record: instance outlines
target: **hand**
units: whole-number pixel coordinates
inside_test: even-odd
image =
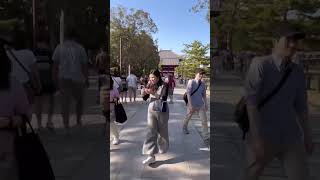
[[[314,145],[311,135],[306,135],[304,139],[304,144],[306,152],[308,155],[312,155],[314,149]]]
[[[188,108],[191,113],[194,109],[190,102],[188,104]]]

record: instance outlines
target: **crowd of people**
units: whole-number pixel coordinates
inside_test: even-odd
[[[176,85],[176,81],[171,74],[166,77],[163,76],[159,70],[155,69],[150,72],[148,76],[143,76],[138,80],[133,71],[125,78],[121,78],[116,70],[112,72],[107,79],[109,82],[110,86],[104,86],[100,94],[101,98],[101,103],[105,109],[106,107],[106,100],[109,100],[110,104],[110,117],[109,121],[110,129],[110,135],[112,139],[112,144],[117,146],[120,142],[119,135],[119,130],[116,124],[116,117],[115,104],[120,103],[126,103],[126,96],[128,93],[130,102],[135,103],[138,86],[141,92],[142,99],[148,103],[147,114],[147,120],[148,128],[145,141],[144,141],[142,149],[142,154],[147,156],[145,160],[141,163],[150,165],[149,164],[156,162],[156,154],[166,153],[169,147],[169,140],[168,125],[170,108],[168,104],[174,103],[173,96]],[[187,97],[188,97],[187,112],[188,112],[182,125],[181,126],[181,132],[185,134],[189,134],[188,128],[188,124],[192,116],[195,112],[199,112],[203,127],[202,131],[205,142],[209,144],[209,135],[207,117],[206,113],[208,109],[206,94],[206,85],[203,79],[205,72],[204,70],[200,68],[196,70],[194,79],[190,79],[186,87]],[[121,93],[125,93],[125,98],[121,97]],[[167,102],[168,98],[171,101]],[[125,89],[124,87],[129,87]]]

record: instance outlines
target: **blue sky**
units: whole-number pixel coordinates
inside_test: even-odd
[[[202,12],[196,13],[192,12],[191,9],[197,2],[197,0],[110,0],[110,7],[117,7],[119,4],[127,8],[141,9],[149,13],[158,28],[158,32],[155,34],[153,34],[154,39],[158,39],[159,49],[172,50],[177,54],[182,55],[182,51],[184,48],[183,44],[189,44],[195,40],[198,40],[204,44],[208,44],[210,41],[210,26],[209,22],[205,19],[207,11],[203,10]]]

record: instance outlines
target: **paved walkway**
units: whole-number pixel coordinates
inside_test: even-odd
[[[210,163],[210,153],[204,144],[195,126],[191,122],[189,129],[191,134],[187,135],[182,133],[181,126],[186,113],[186,109],[182,99],[183,89],[176,89],[175,103],[169,105],[170,111],[169,127],[170,145],[169,151],[165,154],[156,155],[157,162],[150,166],[141,164],[146,157],[142,155],[142,147],[146,134],[147,126],[147,122],[146,118],[147,114],[147,104],[143,103],[138,99],[141,102],[125,104],[125,108],[129,119],[127,123],[122,128],[120,135],[121,143],[118,145],[110,145],[110,180],[145,180],[149,179],[162,180],[210,180],[210,171],[209,167]]]
[[[56,97],[55,113],[53,117],[53,121],[56,128],[55,131],[50,131],[46,129],[39,131],[40,138],[44,144],[51,161],[52,166],[57,180],[86,180],[90,179],[95,180],[103,180],[107,179],[106,166],[108,159],[106,154],[107,150],[107,143],[105,122],[101,115],[101,107],[96,103],[97,87],[97,76],[90,76],[90,88],[86,90],[84,114],[83,119],[83,127],[75,127],[76,121],[74,116],[71,117],[71,127],[69,131],[66,131],[63,127],[62,118],[60,112],[59,96]],[[43,125],[45,125],[47,120],[47,112],[44,111]],[[32,120],[33,127],[37,128],[35,116],[33,116],[33,122]],[[74,113],[74,105],[72,109]]]
[[[213,127],[213,144],[210,148],[214,151],[211,163],[211,172],[214,179],[223,180],[242,180],[241,177],[244,171],[244,154],[245,150],[241,138],[241,132],[233,121],[232,116],[234,110],[234,106],[243,94],[242,84],[242,80],[231,74],[221,74],[216,77],[213,90],[213,98],[211,104],[211,108]],[[310,119],[316,146],[313,156],[309,158],[309,164],[311,168],[311,173],[314,180],[320,179],[320,125],[319,121],[320,115],[320,111],[319,107],[313,106],[311,102],[310,107]],[[279,162],[275,160],[265,169],[262,180],[285,180],[284,170],[281,167]]]

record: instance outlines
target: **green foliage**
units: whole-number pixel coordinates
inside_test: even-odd
[[[156,24],[153,21],[148,13],[142,10],[128,9],[122,6],[111,9],[111,21],[110,19],[111,29],[110,33],[111,35],[110,41],[111,55],[111,67],[119,66],[120,52],[120,37],[122,44],[121,42],[122,51],[121,51],[123,74],[127,73],[127,68],[129,64],[136,75],[140,76],[153,69],[158,67],[159,59],[157,41],[152,38],[152,34],[158,31]]]
[[[268,49],[272,48],[274,37],[275,39],[274,29],[276,24],[280,22],[288,22],[309,33],[319,32],[320,27],[319,18],[313,18],[305,14],[309,13],[313,13],[318,9],[320,9],[320,2],[317,0],[292,0],[288,1],[278,0],[267,1],[255,0],[231,0],[227,1],[224,1],[222,8],[222,15],[216,20],[218,21],[220,46],[224,47],[236,52],[247,50],[263,53]],[[288,19],[286,13],[291,10],[296,10],[300,12],[300,16],[296,19]],[[215,33],[217,29],[213,28],[213,33]],[[308,44],[308,40],[304,43]],[[311,46],[308,48],[316,48]],[[227,42],[229,42],[227,47]]]
[[[192,7],[192,11],[196,13],[202,11],[202,10],[206,10],[207,12],[206,18],[209,23],[210,19],[209,21],[210,18],[209,13],[210,1],[208,0],[197,0],[197,4]]]
[[[185,53],[185,57],[183,61],[181,61],[179,67],[176,68],[176,70],[178,73],[178,74],[182,75],[187,78],[194,78],[195,73],[195,69],[200,67],[200,65],[204,65],[207,66],[210,64],[209,57],[206,56],[207,53],[209,49],[209,45],[204,45],[199,41],[195,40],[190,44],[185,44],[185,49],[182,51]]]

